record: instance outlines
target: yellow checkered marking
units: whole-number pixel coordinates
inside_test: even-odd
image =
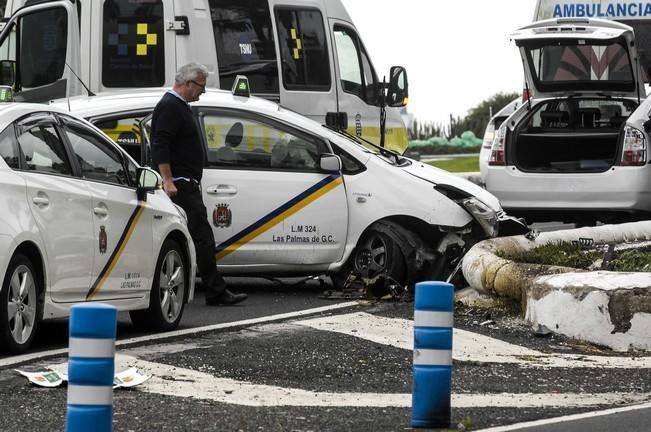
[[[293,58],[296,60],[300,60],[300,52],[302,48],[302,44],[301,40],[298,36],[296,29],[292,28],[290,30],[290,35],[292,40],[295,41],[296,46],[292,49],[293,54]]]
[[[141,56],[146,56],[148,53],[148,46],[157,46],[157,33],[148,33],[148,23],[137,23],[137,35],[145,35],[145,43],[140,43],[136,45],[136,55]]]

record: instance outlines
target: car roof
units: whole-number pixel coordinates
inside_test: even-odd
[[[108,113],[114,111],[119,111],[145,109],[152,109],[169,89],[165,88],[151,88],[145,89],[123,90],[99,93],[93,96],[78,96],[50,101],[52,105],[67,109],[84,117],[91,117]],[[205,93],[201,96],[199,101],[191,103],[200,106],[208,105],[229,108],[237,108],[258,111],[279,111],[279,105],[265,99],[253,96],[248,98],[235,96],[230,91],[207,89]]]
[[[10,103],[0,103],[0,130],[4,130],[9,124],[24,116],[34,113],[43,112],[53,112],[70,115],[74,117],[78,117],[57,106],[50,106],[39,103],[15,102]]]

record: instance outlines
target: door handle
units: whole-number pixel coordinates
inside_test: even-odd
[[[40,207],[44,207],[48,205],[49,205],[49,200],[47,197],[41,196],[33,196],[32,199],[33,203]]]
[[[221,185],[212,185],[207,187],[206,190],[207,193],[213,195],[234,195],[237,193],[237,189],[233,186],[220,184]]]
[[[108,211],[106,208],[102,207],[94,207],[94,213],[99,216],[104,216],[108,215]]]

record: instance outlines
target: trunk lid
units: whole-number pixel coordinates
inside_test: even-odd
[[[616,96],[644,98],[645,94],[633,29],[627,25],[612,21],[595,19],[559,18],[536,22],[519,29],[510,35],[521,51],[527,85],[533,89],[535,98],[566,96],[572,94],[584,96]]]

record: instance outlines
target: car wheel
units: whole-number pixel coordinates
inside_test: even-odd
[[[132,322],[136,328],[144,330],[167,331],[176,329],[183,315],[187,272],[182,250],[179,244],[171,239],[167,239],[162,246],[157,263],[151,292],[149,308],[145,310],[131,311],[130,315]]]
[[[386,232],[371,227],[360,239],[354,252],[353,261],[355,271],[365,280],[373,294],[378,297],[386,294],[390,291],[389,287],[396,287],[402,291],[407,285],[406,261],[396,237],[390,235]]]
[[[18,354],[25,352],[30,346],[34,338],[38,323],[37,315],[38,307],[38,282],[32,262],[25,256],[17,253],[11,260],[0,291],[0,336],[3,347],[11,353]]]

